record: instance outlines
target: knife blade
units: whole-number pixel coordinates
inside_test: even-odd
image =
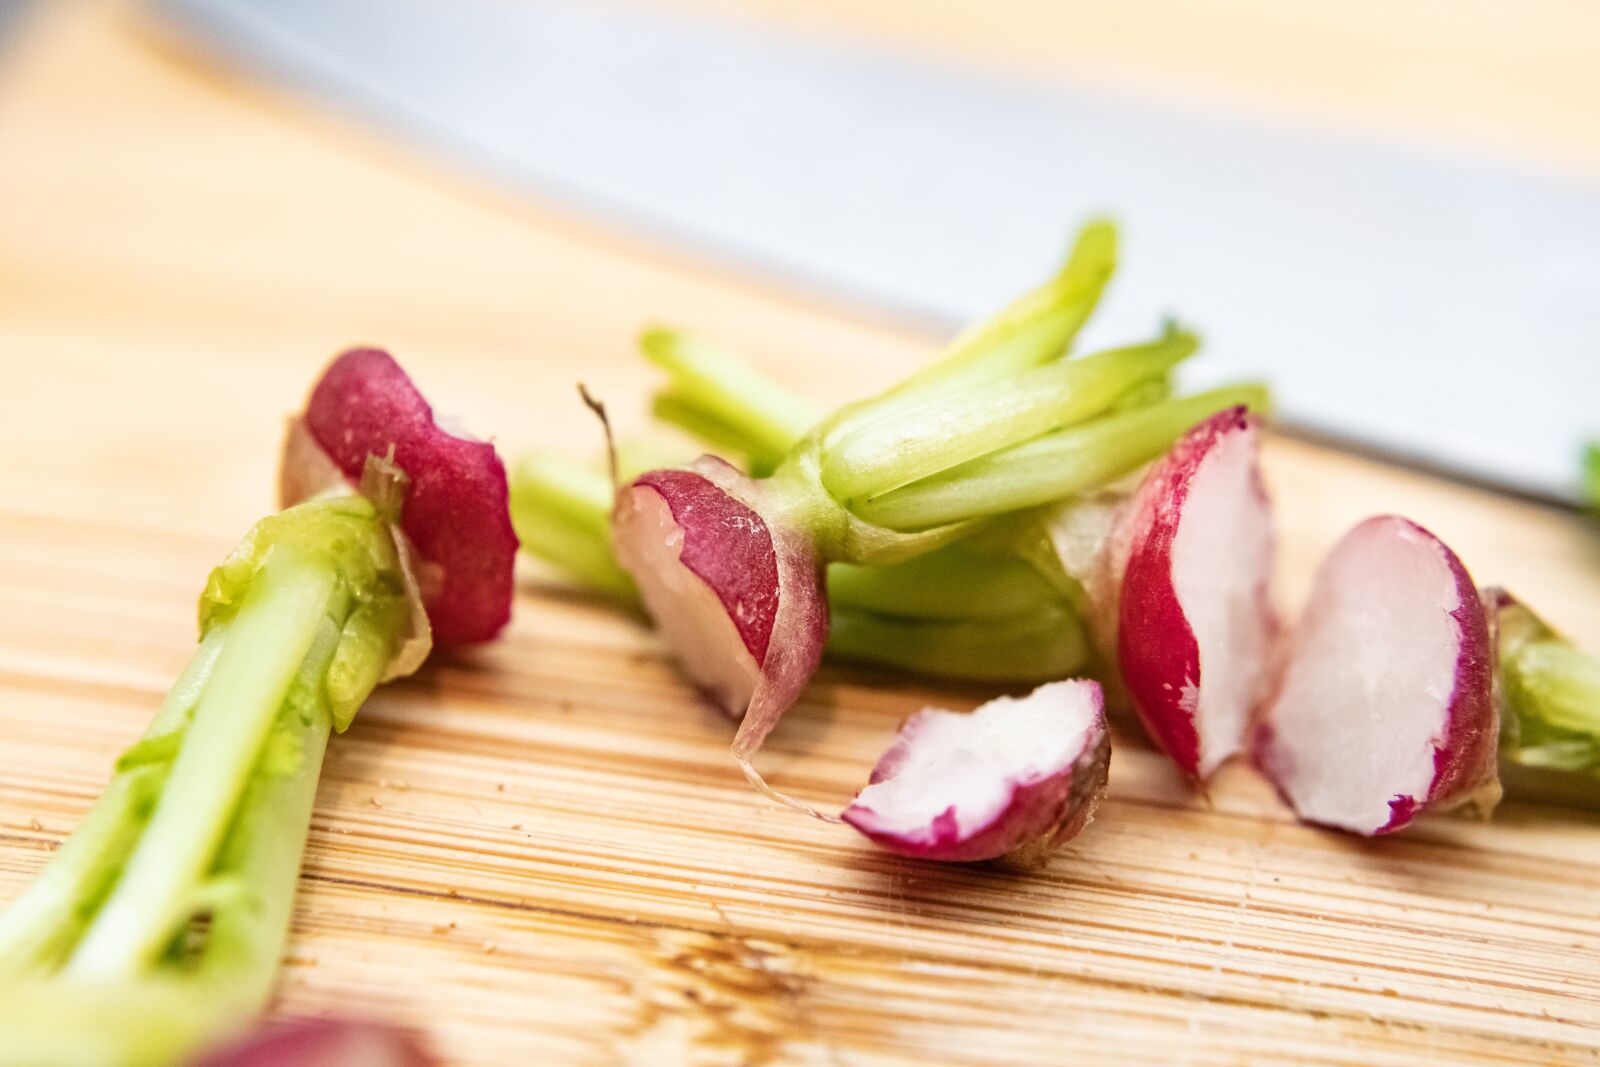
[[[1089,212],[1109,211],[1124,222],[1126,245],[1120,278],[1085,343],[1143,335],[1167,312],[1198,324],[1208,344],[1186,381],[1199,385],[1250,374],[1273,382],[1280,420],[1305,432],[1531,495],[1575,501],[1579,441],[1600,431],[1600,183],[1497,161],[966,70],[878,50],[678,12],[535,0],[455,0],[153,0],[160,11],[198,40],[500,179],[713,255],[836,295],[952,327],[995,306],[1051,269],[1075,225]]]

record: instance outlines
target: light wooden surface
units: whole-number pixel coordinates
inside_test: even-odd
[[[1135,736],[1118,736],[1111,795],[1095,825],[1041,875],[912,865],[877,853],[853,834],[777,811],[750,793],[725,757],[729,726],[694,700],[642,626],[563,594],[530,569],[506,640],[380,692],[333,749],[318,808],[282,998],[283,1010],[358,1009],[423,1023],[452,1064],[880,1064],[1593,1062],[1600,1054],[1600,825],[1593,817],[1511,805],[1490,825],[1438,820],[1371,844],[1300,827],[1247,770],[1229,770],[1202,805]],[[689,321],[745,347],[780,375],[829,399],[883,382],[921,357],[928,342],[888,322],[866,322],[450,175],[195,61],[124,10],[71,4],[54,8],[0,64],[0,901],[14,896],[97,793],[118,750],[136,735],[192,646],[194,600],[206,571],[267,506],[281,418],[334,349],[356,341],[389,345],[442,404],[506,445],[595,446],[595,429],[571,391],[576,374],[627,414],[646,383],[630,341],[643,320]],[[1456,546],[1481,579],[1508,582],[1591,645],[1600,645],[1600,540],[1577,518],[1278,439],[1267,456],[1281,507],[1285,602],[1297,604],[1317,555],[1354,519],[1388,508],[1415,515]],[[778,785],[817,801],[843,801],[902,716],[927,701],[968,707],[985,695],[830,667],[768,745],[766,768]]]

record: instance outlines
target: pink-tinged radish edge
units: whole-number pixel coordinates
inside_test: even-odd
[[[462,645],[492,640],[509,621],[514,587],[514,565],[518,542],[511,525],[506,471],[492,444],[461,437],[440,427],[429,404],[402,368],[387,353],[377,349],[352,349],[334,359],[312,389],[304,414],[290,424],[280,471],[280,498],[285,507],[325,488],[336,471],[351,485],[359,485],[370,456],[391,460],[410,480],[399,524],[422,563],[419,576],[435,639],[442,644]]]
[[[436,1067],[438,1061],[426,1051],[417,1037],[405,1029],[381,1022],[331,1017],[276,1019],[257,1024],[253,1030],[204,1054],[192,1062],[191,1067]]]
[[[1486,815],[1498,801],[1497,753],[1499,727],[1491,628],[1483,602],[1467,570],[1452,550],[1422,526],[1398,516],[1377,516],[1357,525],[1331,550],[1319,568],[1308,604],[1292,637],[1279,688],[1266,708],[1252,745],[1258,765],[1302,820],[1370,837],[1397,832],[1425,812],[1470,807]]]
[[[1090,680],[1050,682],[1022,698],[998,698],[967,714],[929,708],[909,717],[875,767],[867,784],[842,814],[842,819],[885,850],[907,857],[954,862],[974,862],[1001,859],[1034,866],[1088,825],[1107,781],[1110,753],[1101,688]]]
[[[1268,687],[1279,627],[1270,592],[1275,547],[1270,503],[1259,467],[1259,421],[1240,406],[1214,415],[1193,427],[1148,471],[1127,507],[1114,545],[1122,578],[1111,601],[1116,615],[1116,651],[1119,675],[1129,700],[1151,738],[1191,780],[1204,781],[1221,764],[1247,747],[1251,720]]]

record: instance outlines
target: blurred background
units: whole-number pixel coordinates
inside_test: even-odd
[[[1167,313],[1182,317],[1208,339],[1191,380],[1267,376],[1291,431],[1541,500],[1576,501],[1580,443],[1599,429],[1600,243],[1600,12],[1581,1],[1279,4],[1265,0],[934,3],[909,2],[422,0],[5,0],[0,21],[0,344],[17,403],[34,368],[78,360],[80,383],[102,388],[102,428],[164,389],[268,394],[345,342],[450,350],[471,413],[512,436],[537,413],[535,436],[578,431],[582,415],[564,397],[576,369],[621,382],[631,332],[651,317],[709,326],[819,396],[870,387],[897,369],[846,355],[863,330],[910,353],[1050,271],[1082,218],[1108,211],[1125,227],[1123,271],[1089,341],[1144,335]],[[88,465],[126,461],[124,448],[55,439],[56,407],[35,394],[13,431],[60,458],[84,446]],[[559,391],[559,404],[490,386],[512,364],[524,393]],[[181,341],[205,331],[211,350],[196,366]],[[148,435],[148,419],[127,418],[121,432]]]

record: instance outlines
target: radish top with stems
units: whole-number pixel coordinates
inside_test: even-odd
[[[1042,863],[1055,848],[1074,837],[1089,822],[1107,781],[1110,751],[1100,687],[1090,680],[1047,683],[1024,698],[998,698],[967,714],[928,708],[905,720],[893,745],[876,764],[869,783],[843,812],[843,820],[889,851],[916,858],[968,862],[1007,858],[1027,866]]]
[[[1369,836],[1395,832],[1427,810],[1443,811],[1467,805],[1490,811],[1500,796],[1495,760],[1498,730],[1490,629],[1479,594],[1462,563],[1446,545],[1420,526],[1397,516],[1379,516],[1357,525],[1332,549],[1318,570],[1306,608],[1291,639],[1284,676],[1263,717],[1256,744],[1257,762],[1304,820]]]
[[[1067,676],[1085,665],[1090,650],[1076,611],[1052,580],[1004,546],[989,547],[969,539],[896,564],[869,567],[842,563],[829,566],[825,582],[831,617],[827,638],[827,654],[854,661],[886,665],[930,676],[1033,684]],[[617,561],[610,542],[612,487],[600,469],[544,452],[527,454],[517,464],[511,480],[512,510],[524,551],[553,565],[579,585],[624,602],[637,601],[638,587]],[[708,623],[713,631],[733,626],[730,617]],[[744,707],[736,698],[722,706]],[[742,669],[747,678],[756,665]]]
[[[945,359],[949,378],[936,375],[843,412],[794,444],[772,478],[756,483],[710,457],[688,470],[649,472],[618,492],[614,520],[617,554],[688,673],[730,712],[743,716],[733,755],[760,786],[749,760],[816,668],[826,636],[827,613],[820,569],[825,562],[890,562],[927,552],[964,534],[963,520],[989,513],[974,496],[972,513],[928,531],[904,531],[861,521],[838,496],[835,482],[868,496],[917,478],[1107,408],[1129,390],[1164,373],[1193,346],[1185,343],[1116,351],[1033,372],[1022,389],[982,371],[986,359],[1042,362],[1058,356],[1097,297],[1105,272],[1085,262],[1111,254],[1086,238],[1062,274],[1075,280],[1002,316],[1006,328],[977,332],[994,342],[988,350],[968,348]],[[709,387],[699,350],[656,333],[647,338],[656,358],[681,364],[707,419],[718,419],[731,391]],[[1085,287],[1076,278],[1099,277]]]
[[[324,487],[316,448],[352,485],[360,480],[369,456],[386,457],[406,473],[410,483],[399,524],[421,557],[420,578],[436,641],[447,646],[492,640],[510,618],[517,539],[510,520],[506,471],[492,444],[455,435],[440,427],[428,402],[391,356],[379,349],[352,349],[335,358],[311,391],[304,413],[291,427],[281,479],[283,503],[291,504]]]
[[[124,753],[105,792],[33,884],[0,917],[0,1067],[170,1067],[213,1039],[244,1026],[268,999],[282,954],[320,770],[330,733],[346,728],[372,687],[420,665],[431,639],[406,539],[396,530],[401,509],[425,519],[429,510],[406,505],[417,480],[392,460],[401,455],[435,487],[434,504],[453,498],[469,516],[505,507],[505,479],[479,478],[488,469],[480,449],[439,442],[417,423],[427,408],[388,357],[340,358],[314,394],[306,426],[342,427],[338,441],[371,440],[358,480],[331,469],[293,432],[281,481],[299,493],[311,478],[331,482],[326,491],[261,521],[210,577],[200,598],[200,645],[141,740]],[[459,554],[437,539],[453,520],[436,513],[416,529],[437,560],[470,561],[483,545]],[[337,405],[371,403],[377,411],[400,411],[392,431],[365,412],[340,412]]]

